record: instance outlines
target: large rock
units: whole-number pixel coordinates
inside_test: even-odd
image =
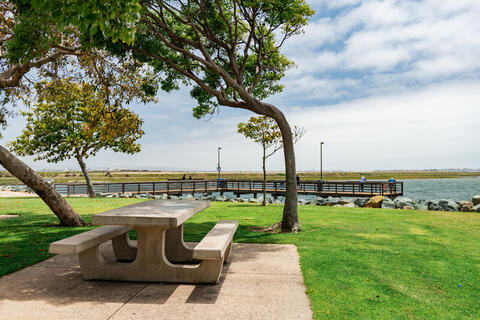
[[[473,207],[473,211],[476,212],[480,213],[480,204],[477,204],[477,205]]]
[[[442,209],[442,207],[438,204],[439,200],[431,200],[428,205],[428,209],[434,211],[441,211]]]
[[[203,199],[210,201],[215,201],[217,200],[217,196],[213,195],[209,195],[207,196]]]
[[[325,205],[330,206],[334,206],[338,204],[341,205],[342,200],[339,198],[329,196],[326,200],[325,198]]]
[[[429,200],[418,200],[415,204],[416,209],[419,210],[429,210],[429,205],[431,201]]]
[[[343,203],[343,207],[350,208],[355,208],[355,204],[351,202],[349,202],[344,204]]]
[[[326,199],[322,197],[317,197],[316,201],[316,205],[321,206],[327,205],[326,204]]]
[[[259,203],[258,200],[259,199],[253,198],[249,198],[248,201],[250,203]]]
[[[472,201],[474,205],[475,206],[479,204],[480,204],[480,195],[477,195],[472,197]]]
[[[407,209],[414,210],[415,208],[415,204],[413,200],[407,197],[397,197],[394,201],[396,208],[401,209]]]
[[[460,201],[459,203],[458,201],[459,207],[459,211],[464,212],[469,212],[473,211],[474,206],[473,202],[469,201]]]
[[[369,208],[381,208],[381,206],[382,202],[385,197],[383,196],[375,196],[371,198],[365,203],[364,207]]]
[[[443,211],[455,212],[458,211],[459,207],[459,206],[455,201],[448,199],[442,199],[438,201],[438,205],[440,206]]]
[[[366,202],[370,199],[368,198],[357,198],[353,201],[356,206],[360,207],[364,207]]]
[[[395,209],[395,202],[391,199],[387,197],[385,197],[382,202],[381,204],[381,208],[388,209]]]
[[[298,202],[299,205],[306,205],[310,202],[308,201],[303,199],[299,199]]]

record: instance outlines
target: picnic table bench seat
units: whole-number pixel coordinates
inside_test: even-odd
[[[217,223],[201,241],[197,244],[193,250],[193,258],[198,260],[213,259],[223,259],[227,261],[230,255],[232,242],[234,234],[238,226],[238,220],[222,220]]]
[[[97,246],[107,241],[121,236],[128,233],[132,228],[128,226],[123,226],[109,225],[107,226],[103,226],[57,241],[50,244],[49,249],[49,253],[56,254],[78,254]]]

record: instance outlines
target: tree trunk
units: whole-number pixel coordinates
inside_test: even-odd
[[[282,232],[296,232],[300,231],[300,223],[298,217],[298,197],[297,192],[296,171],[294,147],[293,137],[291,128],[284,114],[279,109],[275,108],[272,118],[275,120],[279,127],[282,135],[286,175],[286,189],[285,202],[282,221]]]
[[[92,183],[89,176],[86,166],[86,165],[81,155],[78,155],[76,158],[79,164],[85,179],[87,186],[87,193],[90,198],[95,198],[95,194]]]
[[[11,153],[7,149],[0,145],[0,164],[7,170],[31,189],[42,199],[58,218],[63,226],[83,226],[85,224],[81,217],[77,214],[66,200],[55,190],[54,186],[50,184],[41,177],[34,171]]]
[[[265,206],[266,206],[266,168],[266,147],[264,143],[263,146],[263,167],[263,201],[262,205]]]

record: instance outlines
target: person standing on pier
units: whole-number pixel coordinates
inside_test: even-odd
[[[392,190],[396,182],[396,181],[392,176],[388,181],[389,185],[390,193],[392,193]]]
[[[366,176],[361,176],[360,181],[361,185],[360,186],[361,191],[363,192],[364,188],[364,185],[367,180],[365,177]]]

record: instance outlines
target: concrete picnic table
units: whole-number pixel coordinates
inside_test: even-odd
[[[162,200],[152,200],[96,214],[91,222],[102,227],[51,244],[50,252],[64,254],[77,253],[84,279],[91,280],[156,281],[161,282],[200,283],[214,283],[218,282],[224,261],[228,259],[231,250],[233,235],[238,225],[238,221],[219,221],[197,246],[189,246],[183,241],[184,222],[210,205],[208,201]],[[99,244],[111,239],[116,259],[113,263],[105,261],[99,250]],[[130,240],[128,232],[134,228],[137,232],[137,244]]]

